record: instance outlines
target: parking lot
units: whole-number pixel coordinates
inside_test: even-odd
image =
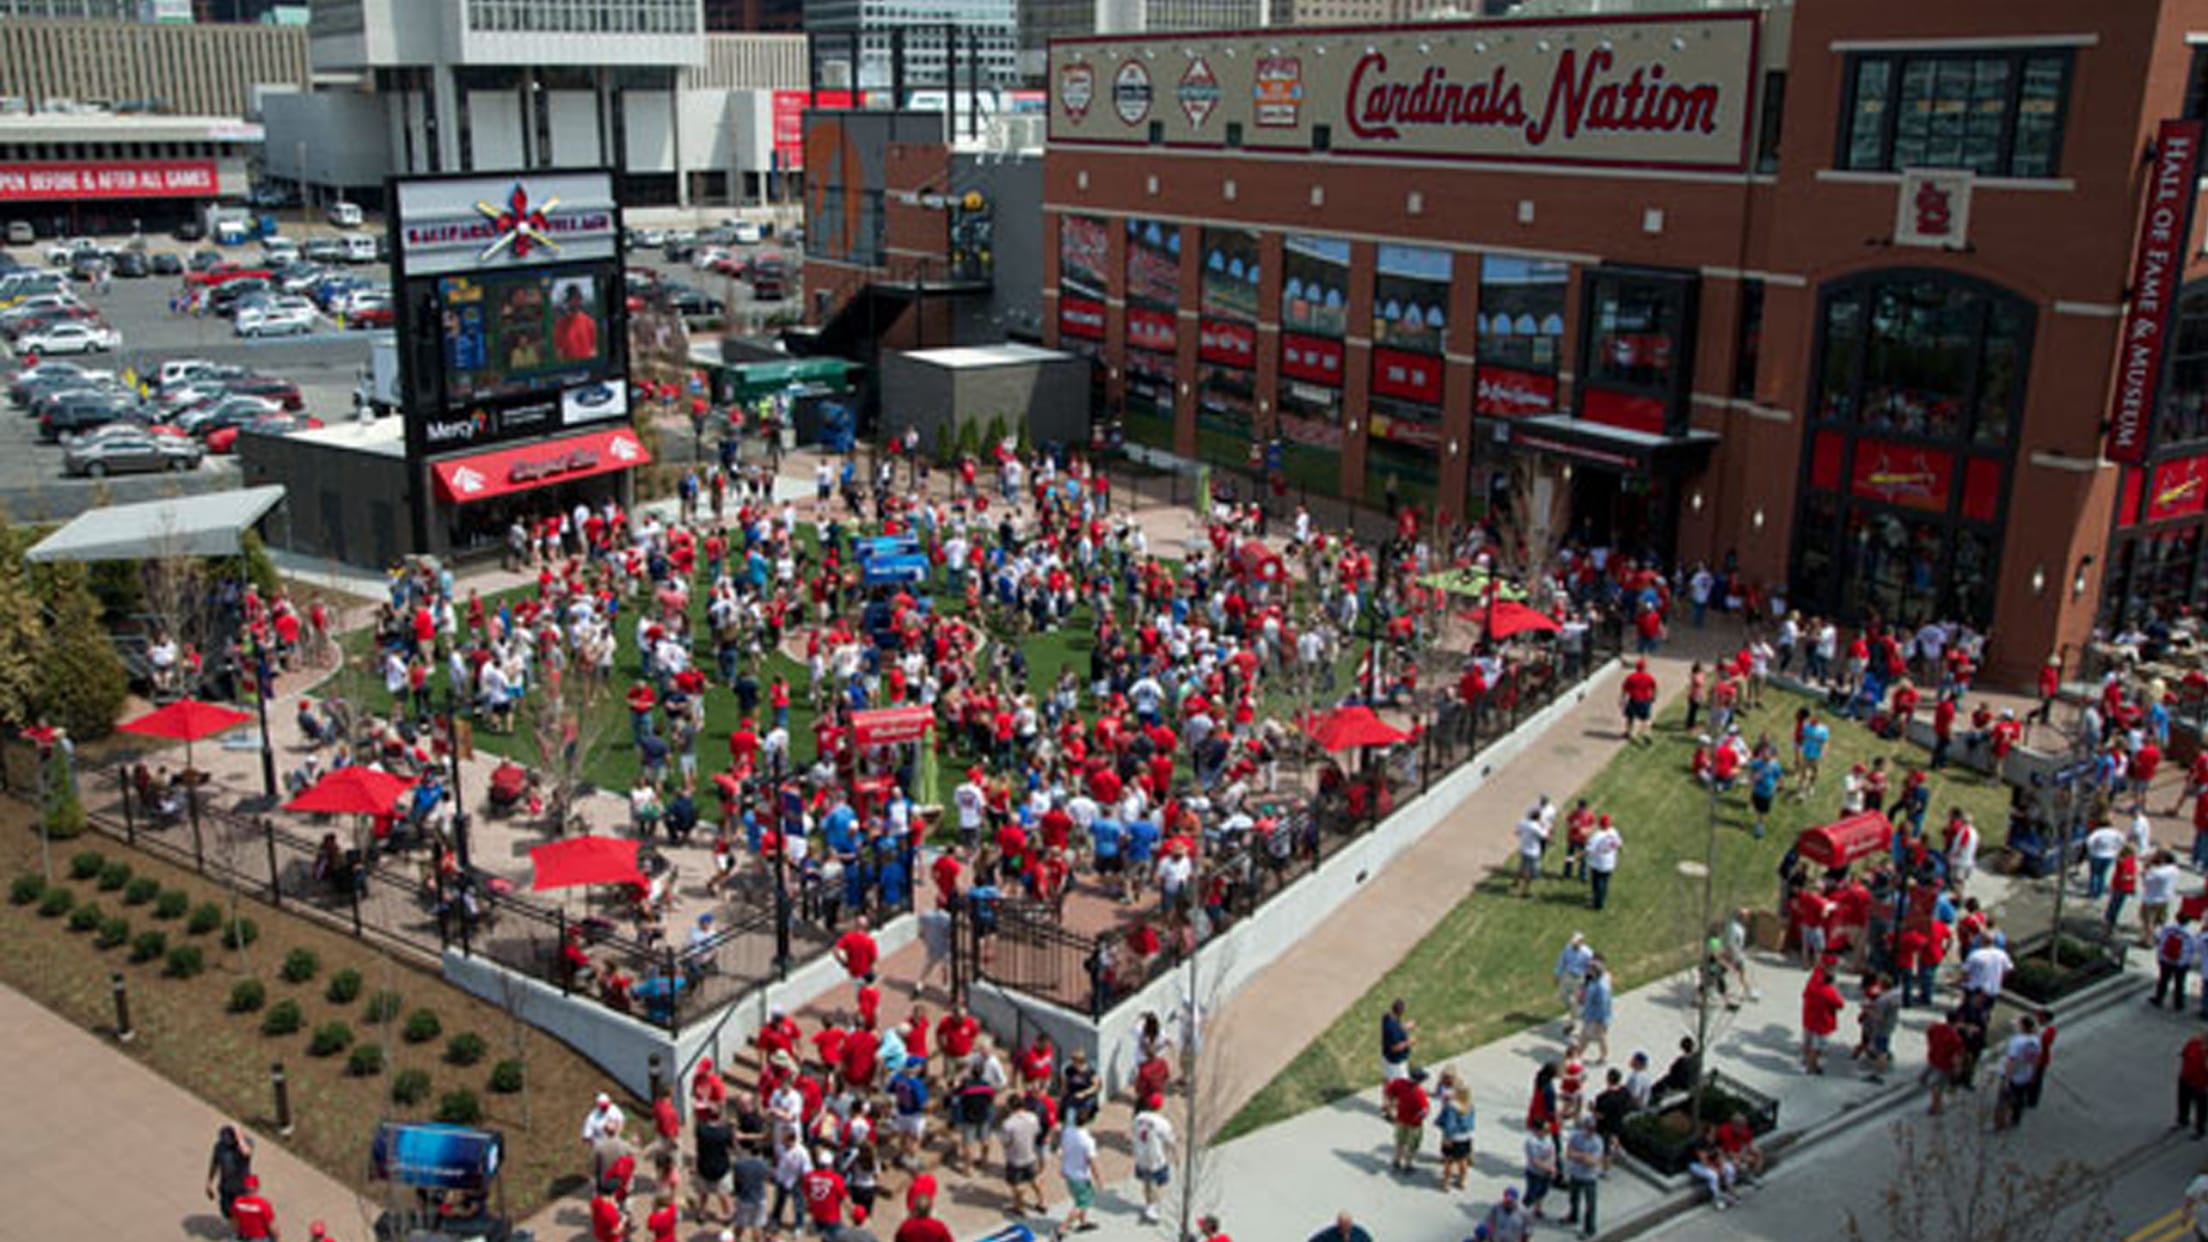
[[[230,322],[214,315],[178,315],[170,309],[181,282],[175,277],[116,278],[104,294],[80,284],[78,292],[121,334],[121,347],[112,353],[85,355],[84,366],[155,373],[163,361],[190,358],[243,366],[296,383],[304,400],[303,412],[327,422],[352,417],[354,386],[370,359],[372,332],[346,332],[325,318],[308,334],[258,340],[236,337]],[[19,410],[9,409],[0,416],[0,497],[14,519],[48,521],[68,518],[92,506],[101,494],[117,502],[157,498],[181,487],[188,491],[221,490],[238,484],[234,457],[211,455],[192,473],[119,476],[99,481],[64,477],[61,446],[40,443],[35,422]],[[28,266],[46,266],[45,246],[10,248],[9,253]],[[387,282],[387,271],[378,264],[348,269],[378,284]],[[256,247],[235,247],[231,256],[249,265],[259,258]],[[11,377],[21,364],[11,355],[0,370]]]

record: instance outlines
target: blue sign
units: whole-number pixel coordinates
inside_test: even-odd
[[[923,555],[882,555],[864,562],[864,583],[869,586],[884,584],[912,584],[924,581],[928,571],[928,559]]]
[[[476,1193],[486,1192],[498,1169],[502,1152],[502,1137],[495,1132],[450,1125],[382,1123],[376,1130],[371,1148],[372,1177],[412,1187],[454,1190]]]
[[[865,537],[855,542],[857,558],[864,562],[880,556],[904,556],[917,555],[920,551],[920,545],[916,536],[906,535]]]
[[[2050,777],[2055,786],[2067,786],[2091,774],[2095,766],[2096,760],[2077,760],[2056,769]]]

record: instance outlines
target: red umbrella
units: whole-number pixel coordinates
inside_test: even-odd
[[[1366,706],[1351,706],[1334,710],[1307,723],[1306,733],[1326,751],[1335,752],[1363,747],[1388,745],[1407,740],[1411,735],[1386,723]]]
[[[230,729],[254,719],[250,713],[190,698],[183,698],[118,727],[123,731],[190,742]]]
[[[1558,632],[1561,627],[1556,620],[1523,603],[1512,601],[1495,601],[1484,614],[1488,639],[1498,640],[1526,632]]]
[[[413,781],[363,765],[350,765],[326,773],[312,786],[284,805],[283,809],[303,813],[327,814],[380,815],[392,813],[398,798],[414,785]]]
[[[649,883],[637,863],[639,844],[636,840],[587,835],[550,842],[533,847],[530,852],[535,871],[532,889],[539,891],[585,885],[626,883],[642,887]]]

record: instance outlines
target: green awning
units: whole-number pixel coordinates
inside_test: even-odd
[[[842,358],[809,358],[729,364],[714,369],[715,398],[723,402],[747,401],[795,386],[820,385],[841,388],[846,384],[849,372],[857,366]]]

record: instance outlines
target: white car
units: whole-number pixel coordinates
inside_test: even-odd
[[[121,335],[109,326],[93,321],[70,320],[53,324],[39,332],[25,334],[16,341],[17,354],[59,354],[113,351],[121,345]]]
[[[763,241],[763,229],[756,221],[740,220],[733,223],[732,227],[734,240],[740,245],[757,245]]]
[[[211,368],[216,364],[204,359],[170,359],[162,362],[155,383],[156,388],[178,384]]]
[[[690,258],[691,265],[698,270],[711,270],[715,264],[731,258],[730,251],[720,247],[707,247],[694,252]]]
[[[48,263],[53,266],[64,267],[72,263],[80,251],[98,251],[99,243],[93,238],[80,236],[61,241],[48,248],[46,255]]]
[[[239,314],[235,327],[236,335],[255,338],[286,335],[299,335],[313,332],[318,325],[318,315],[311,305],[297,300],[287,299],[282,302],[247,309]]]

